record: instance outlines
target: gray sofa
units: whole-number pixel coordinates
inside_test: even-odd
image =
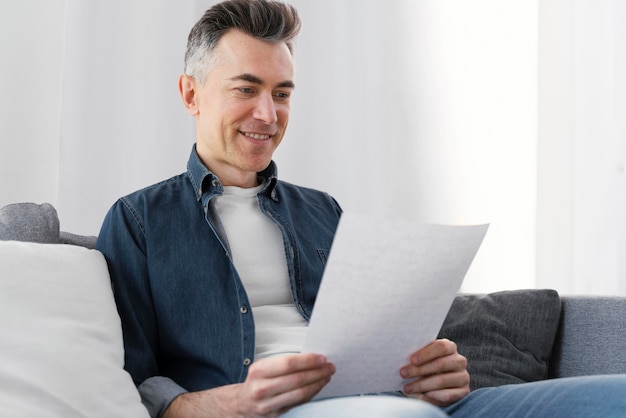
[[[472,390],[482,387],[561,377],[596,374],[626,373],[626,297],[602,296],[575,296],[561,295],[550,289],[520,289],[481,295],[457,295],[439,335],[458,343],[459,351],[467,357],[472,378]],[[93,249],[97,238],[62,232],[55,208],[48,204],[18,203],[0,208],[0,240],[23,241],[47,244],[63,244]]]

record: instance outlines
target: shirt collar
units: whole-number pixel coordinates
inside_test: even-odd
[[[207,194],[209,198],[214,195],[223,193],[223,187],[219,178],[206,167],[202,162],[197,152],[195,143],[194,144],[188,161],[187,168],[188,175],[194,189],[195,195],[197,200],[201,200],[203,195]],[[277,201],[278,197],[275,189],[277,181],[277,166],[274,161],[271,161],[267,168],[257,174],[265,180],[265,187],[261,190],[260,194],[269,195],[273,200]]]

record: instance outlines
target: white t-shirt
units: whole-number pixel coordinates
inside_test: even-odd
[[[261,212],[256,194],[263,188],[263,184],[254,188],[245,189],[232,186],[225,186],[223,195],[215,197],[212,202],[214,212],[217,216],[225,233],[235,267],[245,287],[254,317],[256,346],[255,351],[255,359],[290,353],[300,352],[304,341],[307,323],[297,310],[293,301],[287,267],[283,239],[279,227]]]

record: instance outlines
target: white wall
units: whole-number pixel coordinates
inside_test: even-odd
[[[58,145],[60,122],[60,105],[65,0],[30,0],[20,1],[0,0],[0,206],[10,203],[26,201],[43,202],[56,202],[57,197],[58,155]]]

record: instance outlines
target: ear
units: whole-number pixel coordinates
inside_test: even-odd
[[[184,106],[187,111],[190,115],[195,116],[198,114],[198,107],[196,99],[196,81],[193,77],[183,74],[179,78],[178,86],[180,95]]]

